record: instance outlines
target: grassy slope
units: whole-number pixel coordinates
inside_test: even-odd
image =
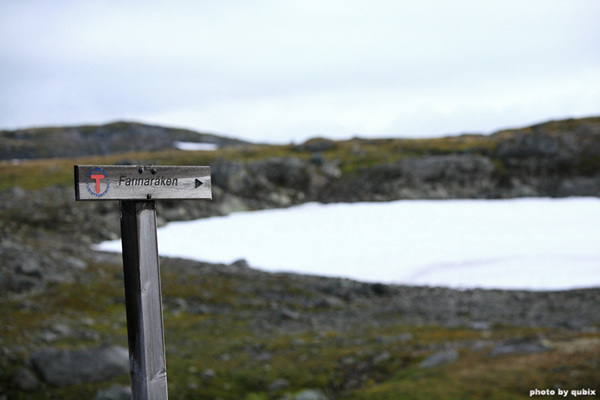
[[[18,162],[12,161],[0,161],[0,190],[16,186],[26,189],[35,189],[53,185],[72,185],[74,164],[92,164],[105,165],[129,163],[134,164],[181,165],[208,165],[216,159],[229,159],[241,161],[263,159],[271,157],[281,157],[289,155],[294,157],[309,158],[312,153],[304,151],[296,151],[292,145],[267,146],[263,145],[249,145],[238,147],[232,147],[214,151],[190,151],[168,150],[151,153],[127,153],[101,157],[88,157],[77,159],[44,159]],[[323,156],[330,160],[339,160],[343,172],[350,172],[358,168],[399,160],[405,157],[424,154],[444,154],[469,150],[475,152],[488,150],[498,144],[495,137],[470,135],[466,136],[424,140],[397,139],[369,140],[358,139],[335,142],[333,148],[323,152]]]
[[[391,316],[380,325],[358,325],[342,329],[312,329],[309,324],[298,330],[278,329],[275,325],[263,330],[254,325],[252,313],[273,305],[248,303],[245,292],[272,290],[282,288],[291,293],[298,289],[288,275],[266,275],[249,282],[243,276],[187,271],[185,277],[166,262],[162,272],[165,329],[170,399],[278,399],[286,392],[291,393],[306,388],[317,387],[346,399],[516,399],[529,397],[529,390],[547,388],[577,389],[594,386],[600,379],[600,335],[495,325],[490,331],[479,331],[467,327],[409,326],[401,324],[398,317]],[[53,325],[62,323],[82,332],[98,332],[87,339],[74,340],[65,338],[52,342],[52,346],[95,345],[105,341],[126,346],[126,328],[120,265],[94,265],[89,279],[73,284],[57,284],[46,293],[31,296],[25,306],[21,300],[0,300],[2,346],[13,348],[21,347],[24,357],[32,343],[43,345],[39,338]],[[551,351],[537,354],[488,357],[493,342],[506,338],[543,335],[553,347]],[[10,392],[9,398],[34,399],[69,399],[92,398],[95,392],[114,383],[128,384],[128,376],[123,376],[113,381],[62,388],[51,388],[29,393]],[[447,346],[458,348],[461,356],[455,363],[421,370],[418,365],[427,355]],[[182,299],[191,305],[198,300],[229,311],[222,313],[195,313],[177,306],[174,299]],[[269,384],[282,377],[291,383],[287,389],[269,390]],[[16,365],[3,365],[0,380],[7,384]],[[214,370],[214,377],[202,377],[206,369]],[[320,313],[319,308],[303,312]]]

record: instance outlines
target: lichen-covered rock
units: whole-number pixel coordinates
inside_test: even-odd
[[[72,350],[53,348],[42,349],[33,354],[29,361],[45,382],[53,386],[67,386],[90,382],[107,380],[129,372],[129,361],[128,350],[119,346],[104,346],[100,347]]]
[[[504,342],[495,347],[490,353],[491,358],[492,357],[510,354],[527,354],[544,352],[550,349],[538,339],[522,338],[517,339],[512,339]]]

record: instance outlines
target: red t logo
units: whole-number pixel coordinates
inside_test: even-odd
[[[100,180],[105,178],[105,175],[99,174],[93,174],[95,175],[90,175],[90,178],[95,180],[96,182],[96,193],[99,194],[100,194]]]

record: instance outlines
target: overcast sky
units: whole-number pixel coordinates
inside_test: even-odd
[[[188,128],[252,140],[284,143],[321,135],[332,138],[367,137],[428,137],[467,132],[489,133],[501,128],[522,126],[552,119],[600,115],[600,0],[407,1],[347,0],[202,1],[0,0],[0,129],[107,122],[126,120]]]

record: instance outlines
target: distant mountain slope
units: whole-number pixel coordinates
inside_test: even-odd
[[[130,122],[116,122],[103,125],[89,125],[69,127],[51,127],[0,131],[0,160],[15,159],[25,159],[71,157],[98,155],[136,151],[156,151],[175,147],[175,142],[191,142],[215,144],[219,147],[237,145],[247,143],[240,140],[182,129],[171,128]]]

